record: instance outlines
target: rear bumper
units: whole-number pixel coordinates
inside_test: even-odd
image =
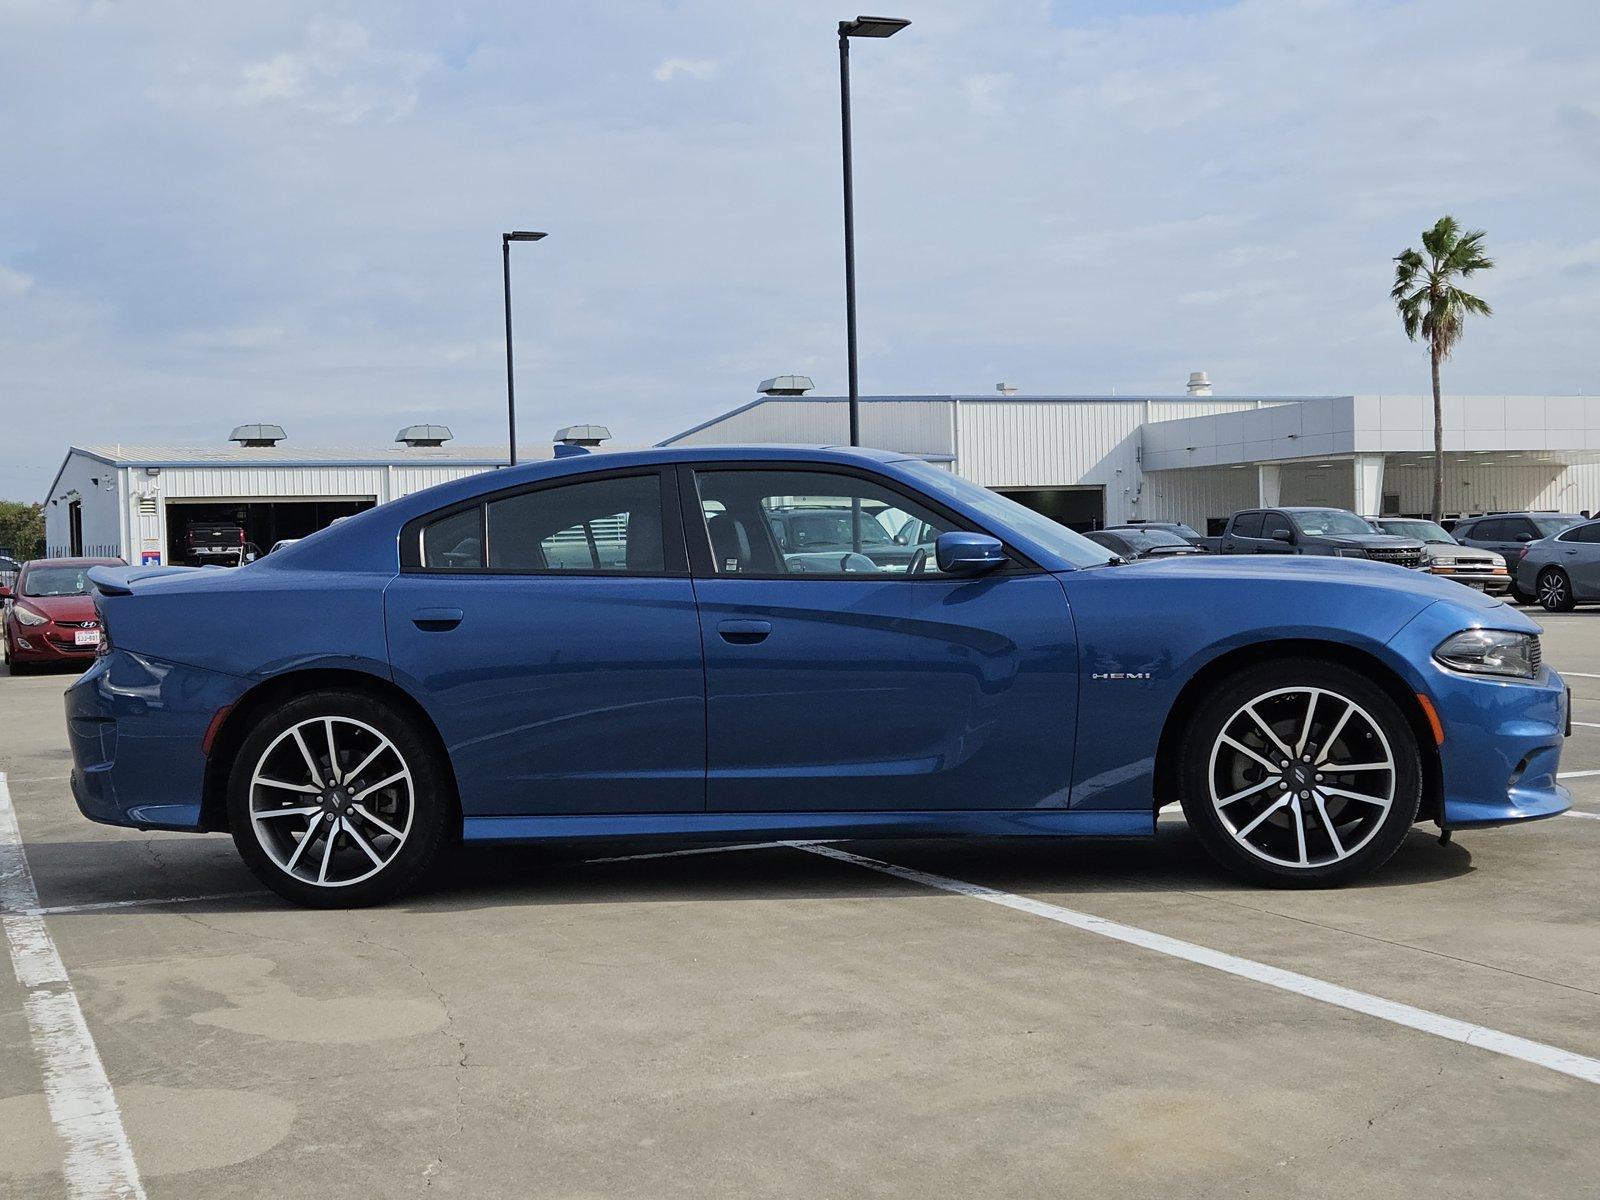
[[[64,694],[68,733],[73,759],[71,787],[80,811],[91,820],[112,825],[193,831],[200,828],[206,758],[201,745],[213,715],[243,694],[246,684],[233,677],[115,651],[97,660]]]

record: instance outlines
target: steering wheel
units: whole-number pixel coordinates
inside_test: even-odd
[[[928,555],[925,547],[918,547],[908,564],[906,574],[913,575],[924,573]]]

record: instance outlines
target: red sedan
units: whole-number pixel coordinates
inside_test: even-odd
[[[35,560],[25,563],[13,588],[0,585],[0,601],[4,606],[4,628],[0,640],[5,664],[13,674],[21,674],[36,665],[55,663],[87,664],[98,651],[102,635],[86,579],[89,567],[97,565],[124,566],[123,560],[115,558],[68,558]]]

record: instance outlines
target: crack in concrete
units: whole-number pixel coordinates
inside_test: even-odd
[[[422,1173],[426,1186],[431,1188],[434,1179],[445,1167],[445,1152],[464,1134],[466,1075],[469,1053],[466,1040],[458,1035],[456,1014],[447,996],[433,981],[427,972],[409,952],[364,934],[357,941],[396,955],[414,972],[439,1003],[445,1014],[445,1022],[442,1032],[456,1046],[456,1063],[453,1073],[455,1096],[450,1130],[442,1140]]]

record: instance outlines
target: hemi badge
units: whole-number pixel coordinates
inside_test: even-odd
[[[1091,680],[1132,680],[1136,681],[1152,679],[1152,672],[1097,672],[1091,674]]]

